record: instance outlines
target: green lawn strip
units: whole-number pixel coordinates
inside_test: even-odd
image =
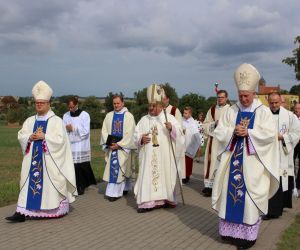
[[[300,249],[300,213],[298,213],[295,218],[294,222],[282,233],[280,240],[276,245],[278,250],[289,250]]]

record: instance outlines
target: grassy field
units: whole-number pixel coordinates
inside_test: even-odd
[[[21,168],[22,156],[21,148],[17,139],[17,133],[20,128],[12,127],[8,127],[0,123],[0,174],[0,207],[13,203],[15,203],[18,197],[19,189],[19,177]],[[104,169],[104,157],[103,153],[100,149],[99,143],[100,139],[100,129],[91,131],[92,159],[91,164],[96,178],[98,182],[102,177]]]
[[[282,233],[280,240],[277,244],[277,249],[280,250],[291,250],[300,249],[300,212],[295,218],[295,220],[293,224],[286,230]]]

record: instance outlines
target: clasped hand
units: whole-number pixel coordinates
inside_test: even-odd
[[[66,127],[67,132],[72,132],[73,130],[73,128],[71,124],[67,124]]]
[[[142,144],[148,144],[151,140],[151,138],[149,136],[150,133],[145,133],[147,134],[143,134],[142,137]]]
[[[34,132],[30,137],[31,142],[32,141],[43,140],[45,139],[45,134],[42,132]]]
[[[166,129],[167,128],[170,132],[172,130],[172,126],[171,122],[165,122]]]
[[[248,136],[248,131],[246,127],[239,124],[237,125],[236,126],[234,131],[235,135],[243,137]]]
[[[111,150],[115,150],[119,149],[119,145],[116,143],[112,143],[110,147]]]

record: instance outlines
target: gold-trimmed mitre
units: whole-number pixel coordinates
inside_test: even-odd
[[[165,96],[165,92],[161,85],[157,84],[152,84],[148,87],[147,91],[147,95],[148,103],[162,103],[163,99]]]
[[[50,100],[53,93],[53,91],[49,85],[45,82],[43,81],[39,81],[33,86],[32,90],[32,94],[35,100],[44,100],[48,101]]]
[[[252,65],[247,63],[243,63],[237,68],[234,74],[234,79],[238,90],[245,91],[256,91],[256,89],[260,79],[261,78],[259,73],[256,68]]]

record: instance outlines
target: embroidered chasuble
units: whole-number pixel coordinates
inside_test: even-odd
[[[230,147],[230,151],[233,151],[230,161],[230,165],[228,187],[227,196],[226,211],[225,220],[230,222],[239,223],[243,223],[244,212],[245,202],[245,195],[247,191],[244,179],[243,171],[243,167],[244,147],[247,146],[247,153],[250,153],[249,145],[248,140],[243,137],[235,136],[232,141]],[[255,117],[255,112],[239,112],[236,121],[236,125],[240,124],[252,130],[253,126]]]
[[[40,210],[41,206],[42,197],[43,189],[43,164],[44,166],[43,157],[43,153],[44,149],[43,140],[38,140],[33,142],[33,148],[32,153],[31,164],[29,174],[29,183],[28,187],[27,198],[26,209],[36,210]],[[36,120],[34,125],[33,132],[42,131],[45,135],[47,127],[47,121],[40,121]]]
[[[120,165],[118,155],[118,150],[113,150],[111,154],[110,163],[110,170],[109,183],[117,183],[117,181],[120,169]],[[114,113],[112,121],[112,125],[111,134],[113,136],[122,138],[123,137],[123,133],[124,117],[125,111],[124,113],[118,114],[119,113]]]

